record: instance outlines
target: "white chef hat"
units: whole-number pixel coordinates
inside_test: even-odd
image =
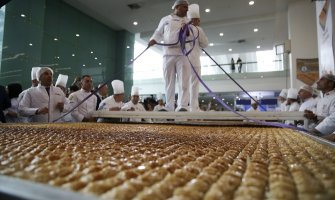
[[[279,95],[281,97],[285,98],[286,100],[287,96],[287,89],[282,89]]]
[[[40,81],[40,77],[44,72],[49,71],[50,71],[53,76],[53,70],[51,68],[47,67],[41,67],[41,68],[37,70],[36,75],[37,80]]]
[[[199,5],[197,4],[192,4],[188,6],[188,9],[187,16],[189,19],[196,18],[200,18],[199,7]]]
[[[189,5],[189,2],[186,0],[176,0],[172,7],[172,9],[175,9],[175,7],[182,4],[186,4]]]
[[[310,93],[311,94],[313,94],[313,87],[312,87],[308,85],[303,85],[305,86],[301,86],[299,90],[300,92],[300,90],[304,90]]]
[[[55,86],[59,86],[58,85],[63,87],[66,88],[66,86],[68,79],[68,75],[59,74],[59,75],[55,84]]]
[[[297,99],[298,95],[298,93],[297,89],[293,88],[290,88],[288,89],[287,98],[292,99]]]
[[[39,67],[32,67],[31,72],[31,80],[36,80],[37,79],[36,74],[36,72],[41,68]]]
[[[321,77],[327,78],[325,79],[335,82],[335,75],[331,74],[325,74]]]
[[[131,95],[131,96],[135,95],[139,96],[139,89],[141,88],[134,86],[132,86]]]
[[[114,80],[111,82],[111,86],[112,84],[114,94],[123,94],[124,92],[124,85],[123,81],[118,80]]]

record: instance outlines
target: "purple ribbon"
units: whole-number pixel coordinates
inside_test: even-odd
[[[293,129],[301,131],[306,131],[305,129],[290,125],[280,123],[276,122],[268,122],[262,121],[255,119],[249,118],[237,112],[229,106],[217,95],[207,86],[196,71],[193,65],[188,56],[189,54],[193,49],[192,47],[190,51],[186,51],[185,46],[186,45],[181,45],[182,51],[187,58],[190,64],[193,71],[197,77],[200,83],[204,86],[211,96],[215,97],[216,100],[227,109],[234,113],[235,114],[247,120],[252,121],[261,125],[270,126]],[[198,31],[198,35],[195,37],[191,27],[190,29],[191,24],[186,24],[181,30],[182,33],[179,34],[180,38],[179,39],[181,44],[184,44],[189,41],[186,40],[187,36],[187,30],[188,32],[193,34],[193,39],[189,42],[193,42],[193,48],[196,41],[195,41],[199,36],[199,31],[197,27],[193,26],[196,27]],[[221,67],[204,49],[202,49],[210,59],[214,61],[214,62],[219,68],[223,70],[226,75],[237,85],[252,99],[259,105],[264,109],[246,90],[223,69]]]

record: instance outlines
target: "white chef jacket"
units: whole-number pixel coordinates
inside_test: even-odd
[[[320,99],[317,104],[316,112],[315,114],[319,117],[317,118],[321,117],[321,119],[328,116],[333,113],[335,112],[335,90],[333,90],[323,95],[323,98]]]
[[[300,106],[298,102],[295,102],[291,103],[292,104],[286,106],[285,108],[288,109],[285,111],[292,112],[299,111]],[[294,120],[285,120],[285,124],[290,124],[294,125]]]
[[[59,102],[65,103],[65,95],[63,91],[58,87],[50,86],[49,96],[44,86],[40,85],[36,87],[29,88],[19,103],[19,113],[27,116],[31,116],[32,122],[52,122],[57,119],[61,116],[61,112],[56,106]],[[48,114],[42,114],[36,115],[36,111],[40,108],[42,108],[46,106],[49,110]]]
[[[313,112],[317,111],[316,110],[317,101],[312,97],[309,98],[303,102],[300,106],[299,111],[304,112],[305,110],[309,110]]]
[[[96,109],[97,96],[93,95],[75,109],[73,110],[71,114],[72,118],[72,121],[77,122],[83,122],[81,121],[85,118],[91,118],[93,113]],[[91,92],[86,92],[85,90],[81,89],[77,91],[71,94],[70,94],[69,98],[71,107],[73,108],[74,107],[85,98],[91,94]]]
[[[11,107],[6,109],[3,111],[5,115],[6,121],[8,123],[15,123],[24,122],[28,122],[27,117],[20,116],[19,111],[18,109],[19,105],[18,97],[14,98],[11,98]],[[6,115],[9,111],[17,113],[18,116],[16,117],[14,117]]]
[[[100,102],[98,110],[105,110],[109,111],[110,108],[116,107],[121,109],[124,105],[125,104],[121,101],[122,102],[116,102],[114,98],[114,95],[111,95]],[[122,119],[116,118],[98,118],[97,122],[120,122],[121,120]]]
[[[72,104],[71,104],[69,99],[67,97],[64,105],[64,108],[62,114],[62,116],[67,113],[72,109]],[[63,117],[62,117],[61,121],[64,122],[72,122],[73,120],[72,115],[71,117],[71,113],[68,114]]]
[[[286,105],[285,109],[287,110],[284,110],[290,112],[299,111],[300,106],[298,102],[294,102],[289,105]]]
[[[167,108],[163,105],[164,106],[158,105],[156,105],[153,110],[154,111],[159,111],[163,109],[167,110],[165,109]]]
[[[315,129],[317,130],[324,135],[327,135],[333,133],[335,130],[335,112],[332,113],[332,114],[327,117],[316,126]]]
[[[98,110],[109,110],[110,108],[117,107],[121,109],[124,105],[125,104],[121,101],[122,102],[116,102],[113,95],[111,95],[100,102]]]
[[[179,34],[180,30],[184,24],[185,25],[189,21],[187,17],[180,17],[174,14],[170,14],[170,15],[163,17],[160,22],[158,26],[150,40],[154,39],[158,43],[164,40],[164,44],[172,44],[176,43],[179,39]],[[172,46],[163,46],[163,55],[183,55],[183,51],[182,53],[180,46],[180,42],[176,45]]]
[[[140,103],[135,104],[131,101],[130,101],[126,103],[125,104],[121,109],[123,111],[127,111],[132,108],[134,108],[136,112],[137,111],[146,112],[146,111],[143,105]],[[143,120],[140,118],[130,118],[129,121],[132,122],[140,122]]]

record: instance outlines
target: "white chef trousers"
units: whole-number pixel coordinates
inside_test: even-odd
[[[199,99],[198,101],[199,95],[199,82],[200,82],[198,78],[192,69],[191,70],[190,87],[190,111],[199,111]],[[201,77],[201,67],[199,66],[193,66],[197,74]]]
[[[166,102],[166,108],[170,111],[174,111],[175,89],[175,83],[177,78],[178,84],[178,92],[177,111],[181,108],[188,109],[189,97],[189,89],[190,73],[191,71],[189,62],[186,56],[182,55],[165,55],[163,58],[163,73],[165,82]]]

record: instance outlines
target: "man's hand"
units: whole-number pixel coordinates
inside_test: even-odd
[[[108,110],[110,111],[120,111],[122,109],[118,107],[113,107]]]
[[[57,102],[56,108],[57,108],[62,112],[64,108],[64,103],[63,102],[59,102],[58,104]]]
[[[47,107],[42,107],[44,108],[39,108],[36,112],[37,115],[43,114],[47,114],[49,110],[48,109]]]
[[[126,111],[135,111],[135,109],[136,108],[132,107],[131,108]]]
[[[149,47],[154,45],[158,43],[153,39],[149,41],[148,45]]]
[[[312,111],[308,110],[305,110],[304,113],[304,117],[305,117],[310,120],[314,120],[317,121],[317,115],[315,115]]]

